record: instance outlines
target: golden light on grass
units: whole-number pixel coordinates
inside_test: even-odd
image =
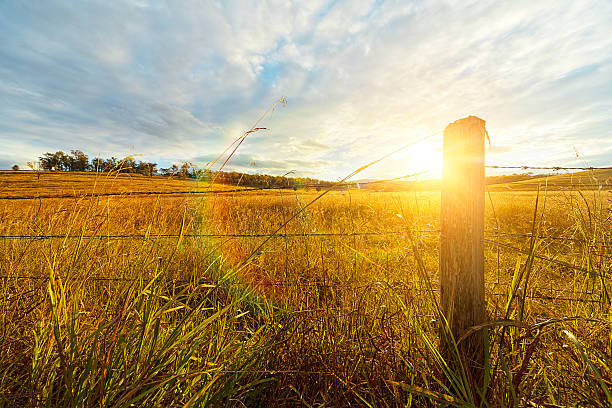
[[[421,406],[435,398],[460,400],[460,394],[435,384],[445,384],[444,371],[425,343],[437,337],[435,293],[428,294],[420,267],[432,281],[437,280],[439,192],[332,191],[297,217],[243,269],[235,268],[264,238],[226,236],[230,234],[268,234],[318,196],[316,190],[236,192],[218,195],[213,209],[207,196],[120,196],[31,200],[0,200],[0,235],[10,237],[0,240],[0,270],[2,277],[0,359],[0,401],[11,406],[98,406],[232,405],[236,401],[266,405],[350,405]],[[572,269],[571,264],[601,272],[610,268],[610,241],[608,192],[595,190],[582,193],[566,190],[546,193],[546,206],[539,205],[540,234],[565,237],[561,240],[538,239],[537,256],[554,259],[553,263],[502,247],[485,246],[487,309],[492,316],[525,316],[521,326],[508,329],[510,336],[500,345],[500,327],[490,327],[490,358],[496,371],[490,386],[500,407],[520,398],[606,407],[611,372],[605,363],[609,350],[608,306],[601,294],[609,278]],[[485,229],[499,241],[522,251],[529,247],[529,237],[494,234],[531,232],[536,191],[492,192],[487,199]],[[0,177],[12,195],[52,194],[86,185],[113,192],[151,189],[155,182],[141,177],[118,177],[103,183],[90,174],[43,174],[40,180],[28,174],[2,173]],[[159,179],[158,190],[186,191],[190,181]],[[590,321],[566,320],[544,326],[532,326],[559,316],[589,316]],[[559,329],[569,330],[588,354],[578,353]],[[509,287],[516,287],[516,297],[509,301]],[[530,267],[529,283],[519,278]],[[199,236],[206,233],[224,234],[220,237]],[[10,177],[22,177],[20,183],[11,183]]]

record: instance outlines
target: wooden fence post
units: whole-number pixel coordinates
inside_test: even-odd
[[[485,121],[475,116],[469,116],[448,125],[444,131],[443,146],[443,176],[441,194],[441,203],[440,226],[441,230],[440,251],[440,304],[453,337],[457,342],[469,328],[485,322],[486,318],[484,280],[484,143],[486,133]],[[483,383],[484,351],[483,330],[479,330],[470,335],[459,344],[458,350],[468,375],[473,391]],[[441,326],[440,335],[440,350],[448,362],[456,368],[457,359],[447,331]]]

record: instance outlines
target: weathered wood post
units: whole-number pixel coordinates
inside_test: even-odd
[[[469,116],[448,125],[444,131],[443,146],[443,176],[441,194],[441,205],[440,224],[441,230],[440,253],[440,304],[455,341],[459,340],[469,328],[483,323],[486,319],[484,279],[484,161],[485,121],[475,116]],[[466,338],[459,344],[458,349],[472,387],[481,387],[483,382],[484,352],[483,330],[478,330]],[[448,362],[455,367],[457,360],[447,331],[441,326],[440,335],[440,350]]]

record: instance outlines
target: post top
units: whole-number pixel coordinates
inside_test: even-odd
[[[447,129],[448,128],[452,126],[459,126],[480,125],[484,127],[486,122],[486,121],[476,116],[470,115],[470,116],[463,118],[457,120],[447,125]]]
[[[470,115],[470,116],[463,118],[457,120],[447,125],[444,131],[445,137],[448,133],[462,132],[466,129],[480,130],[484,134],[490,145],[490,139],[487,131],[485,125],[486,121],[476,116]]]

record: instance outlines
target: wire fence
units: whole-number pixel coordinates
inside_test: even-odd
[[[373,280],[351,279],[344,281],[317,279],[303,280],[298,279],[294,280],[266,281],[259,285],[277,287],[315,287],[320,289],[335,288],[362,289],[366,288],[395,289],[412,292],[439,292],[439,281],[435,280],[420,281],[402,280]],[[156,278],[170,284],[182,284],[199,286],[205,288],[224,288],[236,286],[257,286],[257,283],[241,281],[214,282],[195,279],[188,279],[165,277],[150,278],[140,277],[136,278],[97,276],[76,277],[72,276],[53,276],[54,280],[61,280],[80,279],[94,281],[125,282],[130,283],[143,281],[148,283]],[[599,296],[600,292],[560,289],[549,286],[540,286],[534,285],[527,288],[530,293],[525,297],[532,298],[572,301],[580,301],[585,300],[580,298],[562,298],[554,295]],[[52,276],[17,275],[0,275],[1,280],[27,280],[46,281],[50,280]],[[506,286],[495,282],[485,282],[485,285],[494,288]],[[492,291],[487,294],[493,296],[506,296],[507,292],[498,292]],[[546,292],[551,295],[541,295]]]
[[[62,234],[0,235],[1,241],[18,240],[36,241],[43,240],[137,240],[212,239],[262,238],[266,240],[276,238],[345,238],[389,236],[412,238],[439,237],[440,229],[421,229],[413,231],[320,232],[306,233],[262,233],[158,234],[154,233],[138,234]],[[329,189],[350,188],[356,186],[355,182],[344,181],[334,184],[304,184],[297,186],[267,186],[183,191],[112,191],[82,194],[51,194],[31,196],[19,195],[0,196],[0,200],[82,199],[102,197],[190,196],[202,196],[209,195],[263,192],[280,192],[295,189]],[[612,244],[611,240],[591,239],[583,237],[510,232],[495,230],[486,230],[484,243],[499,248],[511,251],[575,271],[598,277],[606,276],[609,271],[595,270],[593,266],[587,267],[572,264],[562,260],[541,255],[491,238],[522,238],[548,241],[571,242],[605,249],[595,256],[606,257]],[[352,279],[343,281],[301,280],[288,280],[266,281],[264,285],[272,287],[288,287],[345,288],[356,290],[372,287],[388,288],[417,293],[439,291],[437,281],[367,280]],[[549,301],[599,303],[604,299],[601,291],[561,291],[553,288],[552,283],[550,287],[529,286],[523,295],[526,299]],[[591,171],[612,169],[612,167],[595,167],[541,166],[523,165],[517,166],[485,165],[489,169],[509,169],[567,171],[574,170]],[[164,277],[168,284],[198,285],[213,288],[236,286],[258,285],[252,282],[204,282],[194,279],[179,279]],[[108,276],[87,276],[82,278],[88,281],[111,282],[138,282],[144,279]],[[0,275],[0,280],[24,280],[47,281],[51,276],[42,276],[19,274]],[[609,186],[609,179],[601,183],[580,183],[546,184],[547,187],[561,187],[565,188]],[[511,288],[507,286],[501,291],[499,282],[485,282],[494,289],[486,292],[491,297],[507,296]],[[382,183],[416,176],[412,174],[387,180],[377,180],[366,184]],[[519,186],[536,186],[542,183],[523,181]],[[70,278],[57,276],[56,278],[65,279]]]
[[[140,234],[97,234],[93,235],[83,234],[49,234],[27,235],[0,235],[0,240],[30,240],[79,239],[88,240],[92,239],[107,240],[130,240],[135,239],[160,240],[186,238],[211,238],[215,239],[234,238],[287,238],[330,237],[356,237],[379,236],[397,236],[408,237],[439,236],[441,230],[435,229],[421,229],[413,231],[381,231],[359,232],[289,233],[279,233],[275,234],[267,233],[241,233],[195,234],[190,233],[182,234],[160,234],[156,233]],[[485,237],[519,237],[544,240],[566,241],[596,245],[612,246],[612,240],[606,241],[591,239],[587,237],[577,238],[569,236],[561,236],[527,233],[513,233],[487,229]]]
[[[279,195],[283,190],[294,191],[293,188],[281,187],[259,187],[257,188],[246,188],[230,190],[206,191],[160,191],[156,192],[136,191],[73,194],[53,195],[21,196],[0,196],[0,200],[14,201],[27,200],[58,199],[82,199],[106,197],[133,198],[139,196],[152,197],[162,196],[173,197],[183,197],[217,195],[221,194],[252,193],[259,191]],[[487,189],[494,188],[499,188],[512,189],[514,185],[518,189],[529,187],[545,187],[552,190],[573,190],[577,188],[587,188],[591,189],[606,188],[612,188],[612,184],[609,181],[604,183],[569,183],[557,184],[541,182],[530,182],[524,181],[519,183],[505,183],[487,185]],[[355,187],[355,184],[343,184],[335,187],[335,191],[342,191],[341,188]],[[311,186],[300,186],[299,189],[325,189],[319,185]],[[360,184],[371,185],[379,183],[385,183],[382,181],[374,181]],[[421,191],[437,191],[435,188],[423,187]],[[412,191],[409,188],[405,191]]]
[[[612,169],[612,167],[595,167],[591,166],[587,167],[571,167],[553,166],[549,167],[543,166],[533,166],[527,165],[513,166],[491,165],[485,165],[484,168],[503,169],[518,169],[527,170],[531,169],[536,170],[552,170],[556,171],[563,170],[591,170],[589,171],[598,170],[607,170]]]
[[[333,233],[255,234],[165,234],[161,235],[149,234],[99,235],[94,236],[76,235],[1,235],[0,239],[28,239],[33,240],[48,239],[143,239],[218,238],[285,238],[289,237],[300,238],[349,237],[381,236],[398,235],[413,238],[420,237],[417,233],[426,233],[439,238],[439,230],[430,229],[410,232],[400,231],[371,232]],[[266,281],[259,284],[268,287],[305,287],[312,286],[318,288],[345,288],[356,290],[372,287],[389,288],[412,292],[438,292],[439,281],[391,280],[368,280],[352,279],[341,281],[336,279],[332,280],[313,279],[309,280],[296,279],[294,280]],[[591,291],[585,292],[554,289],[551,282],[551,286],[530,286],[525,298],[555,301],[597,303],[602,301],[603,293]],[[533,253],[527,250],[485,238],[484,243],[512,251],[592,276],[600,274],[592,268],[589,269],[560,260]],[[196,279],[178,279],[164,276],[164,281],[171,284],[187,284],[215,288],[234,286],[257,286],[257,283],[243,281],[214,283],[209,282],[203,283]],[[143,277],[135,278],[104,276],[87,276],[78,278],[90,281],[123,282],[127,283],[147,280]],[[495,232],[495,234],[486,236],[504,236],[545,239],[564,240],[569,238],[556,236]],[[12,274],[10,275],[0,275],[1,280],[30,280],[47,281],[51,276],[44,276]],[[507,296],[509,287],[503,292],[487,292],[491,296]],[[500,287],[499,282],[485,282],[489,286]],[[607,245],[612,247],[612,241],[594,241]],[[593,242],[586,239],[569,239],[581,242]],[[67,276],[56,276],[55,279],[67,279],[72,278]],[[573,297],[558,296],[569,292]]]
[[[252,187],[248,186],[224,190],[214,190],[210,189],[183,191],[185,190],[169,191],[122,191],[93,193],[71,194],[46,194],[30,196],[20,195],[0,195],[0,200],[23,200],[46,199],[79,199],[105,197],[164,196],[192,196],[241,193],[251,193],[257,191],[272,191],[302,189],[318,189],[327,188],[333,185],[335,189],[356,186],[357,182],[348,181],[340,183],[329,183],[331,182],[301,184],[294,186],[287,185],[265,186]],[[601,170],[611,170],[612,167],[595,167],[591,166],[583,167],[543,166],[522,165],[518,166],[492,165],[485,165],[484,168],[497,169],[545,170],[561,171],[578,170],[588,171]],[[547,188],[606,187],[612,187],[608,179],[601,183],[579,183],[547,184]],[[384,180],[379,180],[367,181],[359,184],[368,185],[400,180],[408,178],[412,178],[428,171],[424,171],[407,175]],[[524,181],[517,185],[522,187],[538,185],[542,183],[529,183]]]

